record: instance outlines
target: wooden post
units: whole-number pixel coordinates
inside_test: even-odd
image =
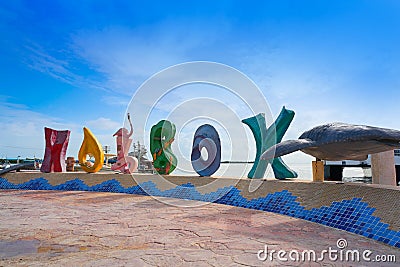
[[[318,159],[315,160],[317,161],[312,161],[313,179],[314,182],[323,182],[324,180],[324,166],[322,161]]]
[[[375,184],[391,185],[396,186],[396,174],[394,158],[394,151],[393,150],[371,155],[371,163],[372,179],[372,183]]]

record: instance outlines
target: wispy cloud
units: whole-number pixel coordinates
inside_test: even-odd
[[[102,85],[99,80],[93,80],[80,74],[80,70],[76,70],[77,67],[74,61],[74,56],[69,54],[65,49],[60,52],[54,51],[53,49],[45,48],[37,44],[31,42],[25,46],[25,55],[24,60],[27,66],[35,70],[46,74],[65,83],[78,87],[95,89],[109,92],[110,90]]]
[[[11,157],[19,155],[22,156],[42,156],[44,147],[44,135],[43,128],[48,127],[61,130],[68,129],[77,132],[79,128],[77,125],[65,122],[61,119],[37,112],[33,111],[27,106],[12,102],[13,98],[3,97],[0,103],[0,128],[2,129],[0,132],[0,156],[5,156],[4,153]]]
[[[27,106],[22,104],[14,103],[15,99],[2,95],[0,103],[0,127],[3,131],[0,131],[0,157],[17,157],[15,156],[30,157],[34,156],[41,157],[44,155],[44,126],[58,130],[70,130],[71,132],[67,154],[76,157],[83,139],[82,125],[64,121],[63,119],[33,111]],[[122,126],[122,124],[107,118],[101,117],[95,120],[88,121],[85,126],[89,127],[101,144],[110,146],[113,152],[115,149],[115,138],[111,135]]]
[[[192,31],[188,31],[177,22],[160,22],[159,24],[132,29],[132,28],[115,27],[107,28],[97,31],[82,31],[72,36],[73,46],[75,53],[85,60],[94,69],[104,74],[107,78],[107,87],[112,88],[116,91],[126,94],[132,94],[137,88],[142,83],[152,75],[161,70],[167,67],[193,59],[192,51],[200,47],[214,42],[218,36],[215,32],[211,30],[207,32],[202,30],[199,25],[194,25]]]
[[[107,118],[100,117],[99,119],[87,121],[87,125],[92,128],[94,128],[100,130],[111,130],[111,131],[115,130],[115,132],[118,128],[122,127],[122,124]]]
[[[125,107],[125,109],[128,105],[131,99],[131,96],[127,95],[123,95],[107,94],[108,95],[103,95],[101,98],[102,102],[110,106]]]

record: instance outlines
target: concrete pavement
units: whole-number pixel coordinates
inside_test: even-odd
[[[210,203],[197,207],[186,208],[181,205],[192,201],[170,199],[170,206],[147,196],[96,192],[0,190],[0,266],[197,266],[357,266],[361,265],[374,266],[397,266],[396,263],[359,262],[332,261],[326,256],[322,262],[301,262],[272,260],[260,261],[257,256],[257,252],[264,249],[266,244],[269,250],[313,250],[319,252],[330,247],[337,249],[337,239],[346,239],[348,250],[373,251],[369,258],[374,259],[375,255],[393,255],[400,261],[400,250],[357,235],[298,219],[267,212]]]

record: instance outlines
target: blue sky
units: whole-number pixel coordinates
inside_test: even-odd
[[[44,144],[43,126],[72,130],[69,154],[77,154],[82,138],[82,126],[88,126],[103,144],[115,145],[112,134],[121,126],[128,103],[139,86],[153,74],[167,67],[188,61],[201,60],[219,62],[234,67],[250,77],[263,92],[275,117],[283,105],[296,111],[296,117],[285,139],[296,138],[304,131],[318,124],[334,121],[365,124],[400,129],[399,113],[400,79],[400,2],[395,0],[357,1],[240,1],[15,1],[0,2],[0,79],[0,157],[42,156]],[[296,158],[309,159],[295,153]]]

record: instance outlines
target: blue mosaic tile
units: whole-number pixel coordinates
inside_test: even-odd
[[[90,187],[85,184],[82,180],[78,179],[73,179],[75,180],[71,180],[59,185],[53,186],[49,184],[48,185],[49,189],[45,188],[38,188],[36,189],[47,190],[58,190],[77,191],[90,191]],[[32,180],[28,182],[29,183],[33,182],[32,181]],[[44,178],[39,178],[42,179]]]
[[[266,195],[266,196],[249,200],[243,197],[240,190],[233,186],[226,187],[217,189],[216,191],[205,194],[198,192],[194,185],[190,183],[180,185],[170,189],[162,191],[151,181],[145,182],[139,185],[126,188],[121,185],[119,181],[115,179],[109,180],[93,186],[88,186],[81,180],[77,178],[55,186],[51,185],[45,178],[37,178],[21,184],[15,184],[11,183],[6,179],[0,177],[0,189],[54,190],[61,190],[110,192],[167,197],[210,202],[265,211],[277,213],[318,223],[331,227],[354,233],[400,248],[400,232],[396,231],[390,230],[388,224],[382,222],[380,218],[372,215],[375,210],[360,198],[332,202],[331,206],[325,206],[318,208],[306,209],[297,201],[297,197],[287,190]]]

